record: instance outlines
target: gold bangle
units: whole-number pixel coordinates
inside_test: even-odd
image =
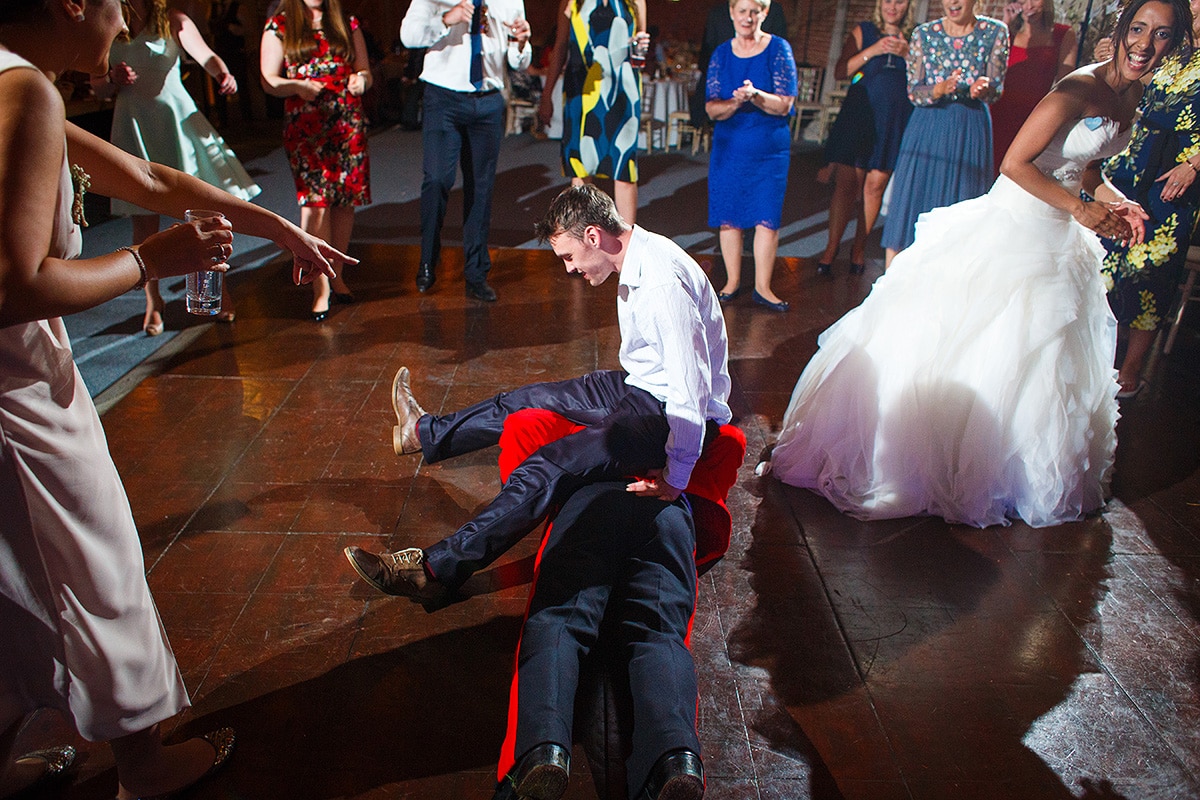
[[[1190,167],[1193,171],[1193,174],[1200,173],[1200,168],[1197,168],[1189,159],[1185,159],[1183,163]]]
[[[137,249],[130,246],[123,246],[117,251],[127,251],[132,254],[140,273],[140,279],[133,289],[135,290],[144,288],[149,279],[147,270],[144,262]]]

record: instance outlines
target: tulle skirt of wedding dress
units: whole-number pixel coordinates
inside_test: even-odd
[[[842,511],[865,520],[927,514],[981,527],[1018,518],[1038,527],[1077,519],[1104,504],[1116,443],[1115,323],[1098,273],[1104,250],[1095,234],[1002,176],[987,195],[921,215],[914,244],[898,255],[865,301],[828,329],[795,387],[771,461],[775,474],[786,483],[818,491]]]

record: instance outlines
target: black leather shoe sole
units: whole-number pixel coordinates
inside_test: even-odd
[[[559,800],[566,791],[569,779],[570,753],[562,746],[552,743],[543,743],[531,749],[520,761],[513,771],[511,779],[515,796],[524,800]]]
[[[705,786],[703,767],[700,756],[692,751],[684,749],[667,753],[658,759],[651,771],[639,800],[699,800],[703,797]]]

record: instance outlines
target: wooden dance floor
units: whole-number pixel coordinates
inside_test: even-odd
[[[567,275],[549,251],[497,250],[492,278],[501,300],[488,306],[463,297],[460,251],[450,251],[428,296],[415,293],[416,249],[381,245],[355,248],[364,263],[349,276],[360,302],[338,307],[323,325],[308,321],[308,290],[291,287],[283,264],[235,278],[237,323],[206,326],[103,414],[104,424],[142,534],[150,583],[195,704],[172,735],[184,737],[229,724],[238,730],[238,749],[226,768],[186,795],[200,800],[489,799],[504,725],[511,663],[535,548],[533,537],[467,585],[467,599],[431,614],[406,600],[381,596],[358,581],[341,554],[348,543],[378,549],[431,544],[471,516],[499,485],[493,450],[433,466],[391,453],[390,385],[400,364],[412,368],[414,393],[428,410],[453,409],[510,386],[616,366],[615,281],[595,289]],[[794,383],[823,329],[863,297],[877,273],[817,278],[810,260],[781,260],[775,286],[794,308],[781,315],[740,300],[727,310],[736,419],[749,438],[749,453],[731,500],[735,529],[731,552],[703,578],[693,644],[701,685],[700,726],[711,800],[1043,798],[1200,798],[1200,347],[1189,333],[1158,366],[1151,392],[1123,409],[1114,501],[1101,517],[1052,529],[955,527],[929,518],[864,524],[839,515],[821,497],[754,476],[755,463],[776,434]],[[112,798],[117,782],[108,749],[76,740],[53,714],[42,714],[21,736],[25,749],[73,740],[85,757],[71,777],[35,798]],[[578,747],[568,799],[597,796]]]

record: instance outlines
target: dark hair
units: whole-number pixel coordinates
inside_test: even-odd
[[[0,25],[16,24],[21,25],[31,25],[49,18],[50,13],[48,0],[0,0]],[[103,0],[85,0],[90,5],[95,5]]]
[[[46,0],[3,0],[0,4],[0,25],[7,24],[30,24],[47,15],[48,11]]]
[[[595,226],[612,235],[620,235],[631,227],[620,216],[611,197],[591,184],[583,184],[565,189],[552,201],[544,218],[535,225],[535,233],[540,243],[545,243],[553,236],[565,233],[582,240],[586,227]]]
[[[1193,18],[1188,0],[1130,0],[1122,10],[1113,33],[1114,57],[1115,59],[1120,48],[1124,47],[1129,30],[1136,12],[1149,2],[1161,2],[1171,7],[1174,15],[1171,40],[1167,52],[1163,55],[1170,55],[1184,42],[1189,48],[1193,45],[1192,34]]]

